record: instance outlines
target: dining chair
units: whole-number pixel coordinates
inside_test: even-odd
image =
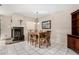
[[[39,41],[40,46],[46,46],[47,47],[51,45],[50,39],[51,31],[47,31],[45,32],[41,32],[40,35],[40,43]]]
[[[35,45],[35,47],[38,43],[38,35],[34,33],[31,33],[30,36],[30,44]]]

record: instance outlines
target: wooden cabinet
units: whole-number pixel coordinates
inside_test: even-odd
[[[75,46],[76,50],[78,50],[79,52],[79,39],[75,39]]]
[[[72,13],[71,12],[72,20],[71,18],[72,24],[72,34],[69,34],[68,37],[68,41],[67,39],[68,44],[68,48],[70,48],[77,52],[78,54],[79,52],[79,10],[76,11]]]
[[[79,36],[73,35],[68,35],[68,41],[67,39],[68,43],[68,48],[70,48],[77,52],[78,54],[79,52]]]
[[[74,48],[75,46],[74,47],[75,41],[75,39],[70,36],[68,36],[68,47],[70,48]]]
[[[71,14],[72,18],[72,35],[79,35],[79,10],[76,11]]]

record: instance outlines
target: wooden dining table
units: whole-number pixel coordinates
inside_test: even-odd
[[[29,36],[31,35],[36,37],[34,38],[38,41],[38,45],[40,49],[41,43],[41,36],[44,36],[41,34],[47,35],[49,34],[44,34],[47,32],[31,32],[30,31]]]

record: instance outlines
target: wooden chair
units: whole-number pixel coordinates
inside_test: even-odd
[[[50,37],[51,31],[46,31],[48,32],[41,32],[40,35],[40,43],[39,41],[40,46],[46,45],[45,46],[47,47],[51,45],[50,41]]]
[[[30,33],[30,44],[37,46],[36,45],[38,44],[38,35],[36,34]]]

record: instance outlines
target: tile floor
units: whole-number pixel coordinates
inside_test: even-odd
[[[31,45],[25,41],[17,43],[7,45],[0,47],[0,55],[77,55],[75,52],[70,49],[69,49],[65,46],[61,45],[63,44],[60,45],[56,43],[52,44],[50,47],[46,48],[45,47],[43,48],[39,48]]]

